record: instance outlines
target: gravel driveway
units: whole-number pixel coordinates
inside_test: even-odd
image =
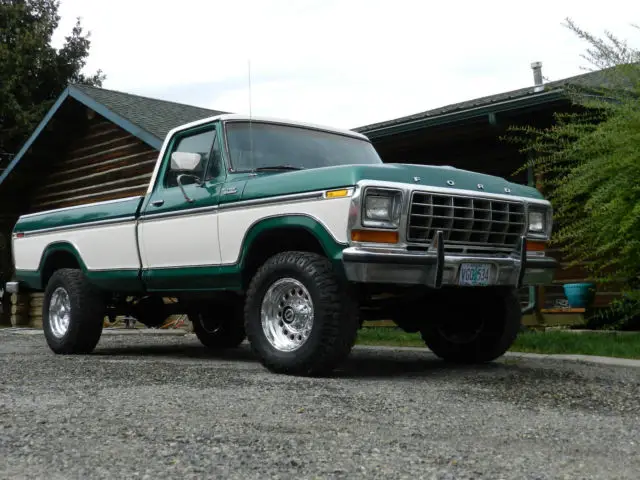
[[[104,335],[94,355],[73,357],[55,356],[46,348],[44,337],[0,329],[0,478],[9,478],[393,478],[482,479],[637,478],[640,467],[640,369],[510,357],[482,367],[447,367],[427,352],[356,348],[347,364],[333,378],[313,379],[273,375],[259,366],[247,348],[222,356],[206,352],[192,335]]]

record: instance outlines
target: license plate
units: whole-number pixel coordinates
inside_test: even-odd
[[[459,285],[470,286],[484,286],[489,285],[489,278],[491,270],[491,264],[461,264],[459,275]]]

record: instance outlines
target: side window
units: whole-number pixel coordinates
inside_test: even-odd
[[[207,169],[204,178],[205,181],[213,179],[218,177],[221,173],[222,165],[222,161],[220,144],[219,137],[216,135],[213,141],[213,147],[211,151],[211,155],[208,163],[206,167]]]
[[[194,134],[181,137],[170,152],[181,152],[196,153],[200,154],[201,158],[200,164],[192,173],[203,179],[205,167],[210,164],[210,159],[214,142],[216,138],[216,131],[213,127],[212,129]],[[178,187],[177,178],[182,172],[177,172],[167,168],[163,184],[165,188]],[[183,179],[183,185],[194,182],[190,179]]]

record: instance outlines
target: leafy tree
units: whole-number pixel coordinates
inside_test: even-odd
[[[4,167],[21,146],[68,83],[81,83],[100,86],[105,78],[101,71],[89,76],[82,73],[90,48],[89,34],[84,34],[79,18],[60,50],[51,47],[51,39],[59,24],[59,0],[0,0],[0,167]],[[0,292],[13,269],[9,247],[11,226],[3,223],[0,228]]]
[[[0,0],[0,162],[7,163],[5,157],[16,153],[25,140],[68,83],[81,83],[100,86],[105,78],[101,71],[89,76],[82,74],[90,48],[89,34],[83,34],[80,18],[59,50],[51,46],[51,37],[58,27],[60,18],[58,14],[59,0]]]
[[[614,283],[621,286],[625,297],[614,305],[617,319],[623,321],[640,313],[640,52],[609,32],[600,38],[582,30],[568,18],[565,25],[590,45],[583,57],[592,65],[587,69],[594,71],[601,81],[598,87],[577,84],[569,87],[569,94],[575,108],[569,113],[557,114],[554,124],[548,128],[516,127],[510,130],[516,135],[510,138],[522,143],[522,150],[530,159],[523,168],[531,167],[541,180],[541,187],[554,205],[554,232],[552,243],[559,247],[571,265],[582,264],[598,284]]]

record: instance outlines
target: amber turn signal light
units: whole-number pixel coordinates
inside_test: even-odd
[[[546,242],[540,241],[533,241],[529,240],[528,242],[527,240],[526,247],[527,251],[538,252],[544,251],[546,247]]]
[[[345,197],[349,196],[350,190],[348,189],[339,189],[337,190],[327,191],[325,195],[327,199],[328,198],[338,198]]]
[[[394,231],[376,230],[353,230],[351,233],[351,237],[352,241],[362,242],[381,243],[398,243],[398,232]]]

